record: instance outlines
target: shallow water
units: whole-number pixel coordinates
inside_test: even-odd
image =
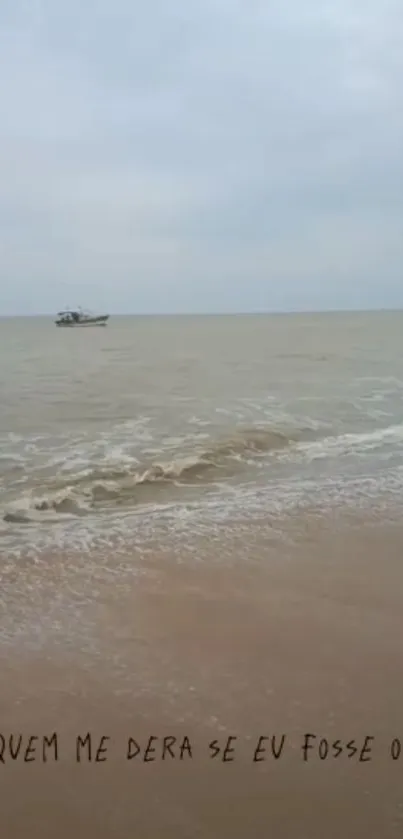
[[[168,533],[188,539],[244,513],[251,517],[269,513],[273,518],[300,506],[377,506],[399,502],[403,487],[403,315],[399,313],[189,317],[113,317],[105,330],[56,330],[51,318],[3,319],[0,323],[0,394],[0,546],[10,553],[38,552],[55,547],[83,550],[107,544],[132,543],[134,528],[138,545]]]
[[[331,837],[351,834],[368,839],[401,836],[401,762],[387,760],[388,746],[400,733],[402,689],[398,678],[400,657],[403,460],[403,318],[400,314],[267,317],[113,318],[106,330],[56,330],[51,319],[0,320],[0,647],[2,736],[23,732],[28,737],[57,732],[62,753],[57,766],[42,767],[9,760],[1,768],[4,789],[2,819],[6,835],[113,837],[240,837],[259,834],[263,822],[273,835]],[[193,764],[122,762],[122,746],[131,735],[144,744],[151,735],[187,735],[196,749]],[[312,759],[307,766],[299,761],[297,745],[306,731],[344,742],[375,735],[373,763]],[[70,745],[87,730],[111,737],[107,764],[83,767],[74,764]],[[250,764],[250,742],[285,731],[290,748],[282,763]],[[206,742],[237,736],[237,763],[226,766],[203,758]]]

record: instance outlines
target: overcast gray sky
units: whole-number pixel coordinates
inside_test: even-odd
[[[403,0],[146,0],[35,0],[2,0],[0,11],[0,314],[52,312],[66,305],[81,305],[113,312],[238,311],[293,309],[403,307]]]

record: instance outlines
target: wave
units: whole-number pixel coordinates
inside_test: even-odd
[[[335,436],[326,436],[321,439],[307,443],[301,443],[298,448],[299,452],[309,459],[336,457],[352,454],[355,455],[365,455],[372,451],[377,450],[389,444],[394,446],[403,444],[403,423],[384,427],[365,432],[357,432],[345,433]]]
[[[278,468],[286,460],[289,465],[300,466],[315,460],[341,458],[348,456],[361,457],[386,448],[388,457],[403,445],[403,424],[357,433],[344,433],[327,437],[322,429],[305,428],[285,430],[263,427],[239,429],[229,436],[198,447],[194,444],[189,450],[181,450],[169,460],[155,460],[149,463],[124,459],[123,452],[120,460],[111,462],[99,462],[73,473],[61,470],[57,476],[47,478],[45,482],[26,491],[8,506],[4,513],[4,521],[12,523],[23,523],[81,517],[119,508],[129,508],[183,499],[183,488],[214,488],[217,484],[245,475],[245,469],[273,456]]]
[[[154,498],[158,487],[189,485],[193,482],[207,484],[212,482],[218,477],[231,477],[253,458],[281,450],[302,439],[309,431],[282,431],[271,428],[260,428],[237,429],[230,437],[212,442],[210,446],[181,453],[167,461],[162,460],[143,465],[124,462],[104,466],[100,464],[69,476],[63,482],[59,480],[47,486],[42,496],[30,492],[10,505],[3,516],[5,521],[19,523],[55,514],[66,516],[82,516],[105,505],[131,503],[144,503]]]

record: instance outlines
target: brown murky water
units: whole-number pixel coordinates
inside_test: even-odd
[[[0,760],[1,820],[4,836],[67,837],[231,837],[279,835],[290,837],[397,837],[401,835],[402,683],[400,676],[402,612],[400,511],[402,464],[401,390],[402,318],[399,314],[268,318],[118,319],[106,330],[58,332],[47,321],[2,322],[1,410],[0,649]],[[77,762],[77,739],[92,733],[91,761],[84,746]],[[57,735],[58,761],[54,757],[53,733]],[[313,748],[303,752],[305,734]]]

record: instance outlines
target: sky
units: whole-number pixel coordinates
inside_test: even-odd
[[[114,313],[224,312],[403,307],[403,3],[399,0],[151,0],[41,0],[1,0],[0,13],[0,314],[50,313],[78,305]]]

